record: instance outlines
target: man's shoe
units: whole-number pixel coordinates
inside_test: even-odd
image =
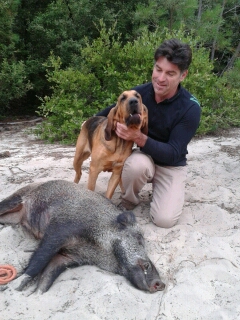
[[[129,201],[125,200],[121,200],[121,202],[116,206],[123,211],[132,211],[137,205]]]

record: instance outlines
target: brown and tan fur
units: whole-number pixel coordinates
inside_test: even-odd
[[[105,117],[97,116],[89,118],[82,126],[77,142],[75,155],[73,165],[76,172],[74,182],[79,183],[82,174],[81,169],[83,161],[87,159],[91,154],[91,159],[89,171],[88,188],[93,191],[95,190],[96,181],[100,172],[105,171],[112,172],[107,188],[106,197],[110,199],[121,179],[121,174],[124,163],[126,159],[131,153],[133,145],[133,142],[124,140],[117,136],[115,132],[117,122],[125,124],[128,127],[134,128],[137,130],[141,129],[144,134],[147,134],[148,128],[147,108],[142,102],[141,95],[134,90],[124,91],[119,97],[116,106],[111,109],[107,118]]]

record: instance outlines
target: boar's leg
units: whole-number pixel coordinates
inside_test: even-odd
[[[47,291],[51,286],[54,281],[66,268],[71,267],[79,265],[78,264],[66,256],[64,256],[60,254],[56,254],[47,266],[39,277],[37,286],[32,290],[33,289],[30,290],[32,294],[37,288],[39,293],[43,293]],[[10,286],[14,289],[21,292],[32,279],[33,278],[25,273],[12,282]]]
[[[41,241],[38,247],[31,257],[28,265],[26,269],[24,274],[28,275],[32,279],[42,272],[49,263],[51,259],[55,256],[64,245],[69,237],[74,237],[74,229],[76,232],[76,225],[70,224],[69,225],[59,224],[53,222],[49,224]],[[68,231],[71,230],[71,232]]]
[[[26,213],[25,206],[23,202],[23,196],[34,190],[39,184],[35,183],[35,184],[28,185],[20,189],[8,197],[4,199],[0,202],[0,223],[3,224],[15,224],[20,223],[22,218]]]
[[[39,279],[38,288],[38,292],[41,293],[48,291],[52,284],[59,275],[65,270],[70,267],[73,267],[78,265],[77,263],[70,258],[61,254],[56,254],[51,260],[50,262],[44,270]]]
[[[5,199],[1,202],[0,203],[0,224],[16,224],[20,222],[25,211],[24,211],[23,207],[22,198],[20,195],[15,194]]]

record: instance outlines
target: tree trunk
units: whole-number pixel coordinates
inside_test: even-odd
[[[224,72],[225,72],[232,68],[234,63],[238,56],[240,52],[240,42],[239,42],[237,47],[234,53],[226,66],[223,70],[221,74],[221,76],[222,76]]]
[[[201,21],[202,11],[202,0],[199,0],[198,12],[197,21],[200,22]]]
[[[225,6],[226,0],[223,0],[222,7],[222,8],[219,19],[219,23],[217,27],[215,38],[214,37],[211,53],[211,60],[213,63],[215,55],[215,54],[217,43],[217,38],[219,31],[219,30],[221,26],[222,19]]]

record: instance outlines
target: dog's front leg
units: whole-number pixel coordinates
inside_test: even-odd
[[[88,185],[88,189],[94,191],[95,189],[97,179],[100,172],[103,171],[103,170],[98,167],[95,166],[92,162],[93,161],[91,161],[89,169]]]
[[[112,174],[109,181],[107,190],[106,195],[107,198],[111,199],[116,188],[120,182],[121,178],[122,169],[122,165],[120,166],[114,167]]]

